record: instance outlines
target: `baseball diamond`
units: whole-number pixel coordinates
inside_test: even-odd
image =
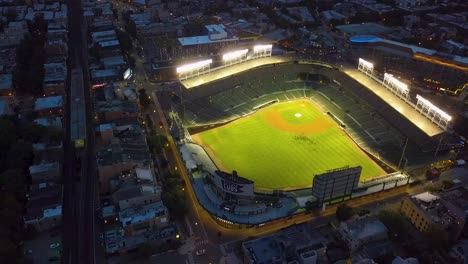
[[[363,166],[361,180],[383,175],[386,173],[350,139],[338,124],[322,111],[310,100],[301,99],[273,104],[261,109],[250,115],[236,120],[225,125],[201,132],[192,136],[193,141],[203,146],[207,151],[219,169],[226,171],[236,170],[240,175],[255,182],[256,189],[273,190],[271,189],[288,190],[311,187],[313,176],[331,169],[347,166]]]

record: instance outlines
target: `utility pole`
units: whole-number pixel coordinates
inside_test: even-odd
[[[400,169],[401,164],[403,160],[405,153],[408,141],[408,137],[407,136],[405,143],[404,148],[403,146],[402,154],[399,161],[398,166],[397,168]]]
[[[445,134],[444,132],[441,136],[438,144],[434,154],[434,157],[435,159],[440,149],[440,146],[442,141]]]

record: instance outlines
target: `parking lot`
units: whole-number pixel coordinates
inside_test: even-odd
[[[24,247],[25,253],[30,260],[34,261],[31,263],[60,263],[60,259],[62,248],[61,234],[61,230],[55,230],[42,232],[37,234],[36,238],[32,240],[25,241]]]

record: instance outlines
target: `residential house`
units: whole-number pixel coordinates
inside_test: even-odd
[[[61,185],[42,182],[40,183],[33,184],[28,192],[27,197],[26,212],[24,216],[24,222],[26,226],[31,225],[39,232],[51,229],[53,227],[61,224],[62,212],[62,201],[63,189]]]
[[[60,163],[58,162],[50,162],[52,163],[47,163],[35,165],[29,167],[29,170],[32,180],[33,183],[49,182],[54,182],[58,180],[62,175],[62,167]]]
[[[169,219],[168,212],[167,208],[163,205],[162,201],[153,203],[142,206],[132,207],[119,211],[119,218],[122,227],[127,235],[134,235],[143,233],[150,230],[164,227],[169,224]]]

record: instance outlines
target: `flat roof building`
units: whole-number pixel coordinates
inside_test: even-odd
[[[344,240],[352,252],[357,250],[364,245],[378,241],[387,240],[387,233],[388,231],[385,225],[381,222],[374,216],[367,216],[367,217],[346,221],[341,223],[338,230]]]
[[[463,210],[446,201],[439,196],[428,192],[422,193],[403,199],[400,206],[400,212],[405,215],[416,228],[421,232],[426,231],[433,225],[434,225],[446,231],[450,239],[458,239],[465,224],[465,214]]]

